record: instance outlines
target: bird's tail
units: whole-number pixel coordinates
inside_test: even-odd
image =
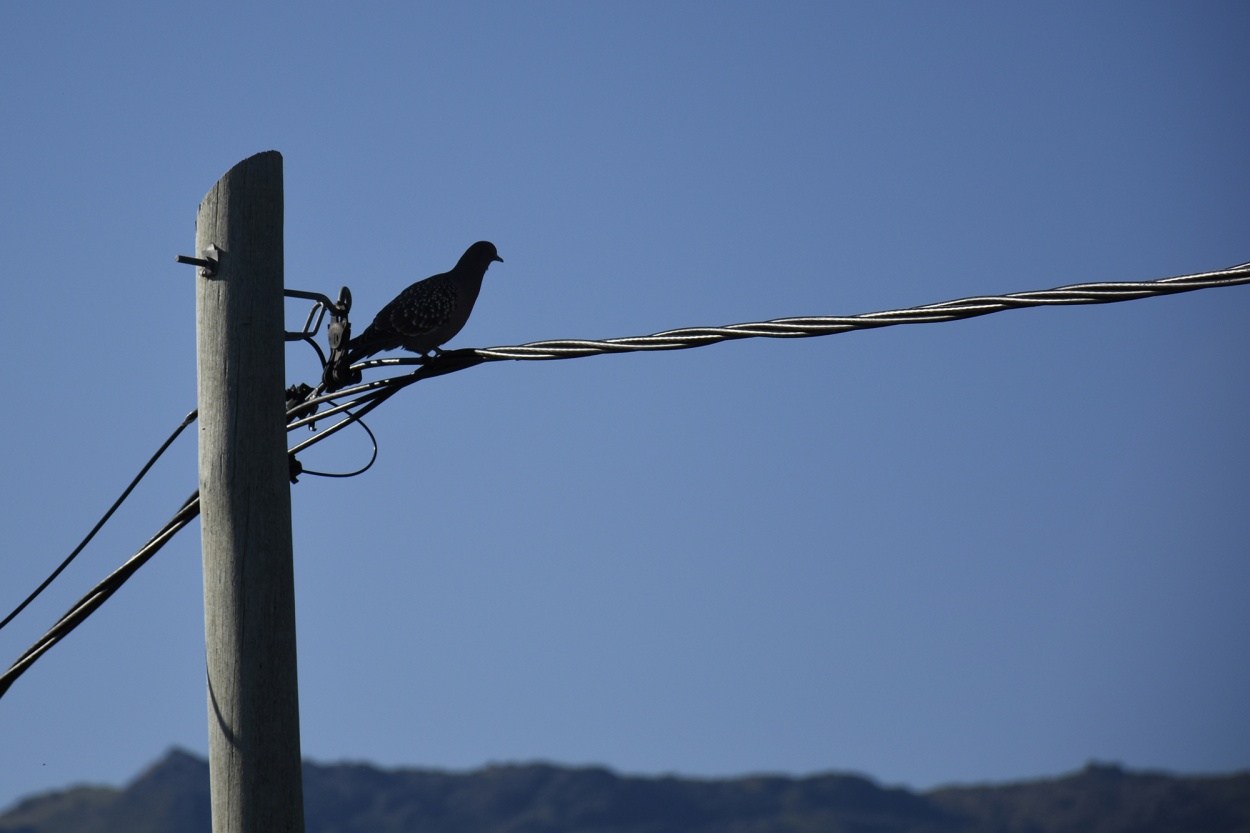
[[[371,325],[358,336],[348,342],[345,353],[345,363],[351,364],[373,355],[387,347],[385,341]]]

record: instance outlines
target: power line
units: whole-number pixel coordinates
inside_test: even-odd
[[[179,531],[199,514],[199,499],[198,492],[189,498],[172,518],[138,552],[81,598],[38,640],[20,656],[4,674],[0,675],[0,698],[4,695],[16,679],[50,648],[66,636],[96,610]]]
[[[954,321],[1012,309],[1108,303],[1220,287],[1250,284],[1250,262],[1223,270],[1138,282],[1087,283],[997,296],[979,296],[903,309],[848,316],[798,317],[716,327],[681,328],[648,335],[601,340],[546,340],[513,346],[446,351],[428,359],[387,358],[357,364],[357,369],[419,365],[415,371],[401,376],[361,383],[326,394],[323,387],[287,411],[288,430],[310,425],[343,413],[344,418],[289,448],[288,454],[293,456],[356,422],[401,390],[417,381],[462,370],[490,361],[568,359],[608,353],[686,349],[731,340],[750,338],[804,338],[897,325]],[[197,491],[143,548],[89,591],[0,677],[0,696],[41,656],[89,616],[199,512],[199,495]],[[34,593],[3,621],[7,623],[50,583],[94,535],[160,455],[195,416],[193,411],[159,450],[83,542]]]
[[[935,323],[965,319],[1007,310],[1051,305],[1060,306],[1107,303],[1250,283],[1250,269],[1244,264],[1229,269],[1140,282],[1089,283],[996,296],[979,296],[910,308],[842,317],[797,317],[716,327],[681,328],[649,335],[600,340],[544,340],[516,346],[479,349],[472,351],[486,361],[511,360],[554,360],[610,353],[687,349],[729,340],[758,337],[771,338],[803,338],[904,324]]]
[[[10,622],[51,584],[88,544],[130,494],[155,463],[188,425],[196,419],[196,411],[191,411],[152,456],[90,531],[78,545],[50,575],[24,600],[0,622],[0,630]]]

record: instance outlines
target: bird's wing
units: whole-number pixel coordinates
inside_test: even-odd
[[[413,337],[427,334],[446,323],[452,315],[457,303],[457,291],[452,281],[444,274],[426,279],[410,286],[382,311],[378,318],[384,319],[386,331],[405,337]]]

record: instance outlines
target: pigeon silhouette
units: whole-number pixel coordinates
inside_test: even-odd
[[[436,351],[461,330],[469,318],[479,293],[485,272],[492,262],[503,262],[494,245],[486,241],[479,241],[470,246],[450,271],[432,276],[411,285],[380,310],[370,325],[348,344],[346,360],[349,364],[381,352],[400,348],[423,355]]]

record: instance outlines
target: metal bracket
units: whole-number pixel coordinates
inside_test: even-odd
[[[351,328],[349,317],[352,301],[350,289],[343,285],[336,302],[321,293],[291,289],[284,290],[284,296],[315,301],[302,331],[286,333],[286,341],[304,340],[312,344],[321,355],[324,364],[323,381],[328,392],[360,380],[360,373],[351,373],[346,363],[347,347],[351,339]],[[330,350],[328,359],[313,339],[328,311],[330,318],[327,333]]]
[[[351,339],[351,325],[347,315],[351,305],[351,293],[345,285],[340,292],[338,305],[331,315],[331,321],[327,328],[327,332],[330,354],[323,373],[323,384],[328,392],[359,381],[361,377],[360,371],[352,372],[347,362],[347,349]]]

